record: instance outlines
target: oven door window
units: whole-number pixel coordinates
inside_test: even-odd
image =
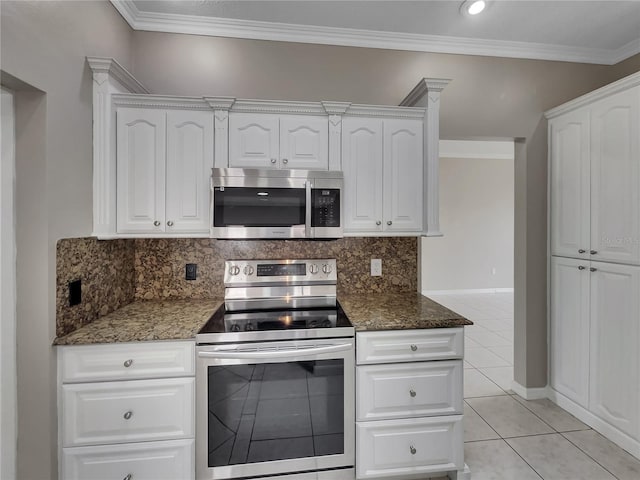
[[[304,188],[265,188],[243,187],[214,187],[214,227],[234,226],[255,227],[284,227],[305,224],[305,198],[306,193]]]
[[[208,366],[208,466],[212,467],[339,454],[344,454],[344,360],[339,359],[281,363],[267,363],[243,365]]]

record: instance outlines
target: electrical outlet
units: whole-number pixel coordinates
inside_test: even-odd
[[[371,259],[371,276],[382,276],[382,263],[381,259]]]
[[[68,283],[69,297],[69,306],[73,306],[77,305],[81,303],[82,299],[81,293],[82,293],[81,283],[81,279],[79,279]]]
[[[194,264],[190,263],[185,265],[185,279],[188,280],[196,280],[197,276],[197,264]]]

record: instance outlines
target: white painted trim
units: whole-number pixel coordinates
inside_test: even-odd
[[[636,72],[615,82],[602,87],[547,111],[543,113],[548,120],[585,106],[614,94],[640,85],[640,72]]]
[[[2,88],[0,109],[1,117],[1,133],[0,148],[1,152],[0,175],[0,208],[2,221],[0,227],[0,350],[0,478],[8,480],[16,480],[17,425],[17,382],[16,359],[16,267],[15,212],[15,111],[13,93]]]
[[[636,39],[631,41],[627,44],[613,51],[613,54],[611,58],[612,64],[616,64],[639,53],[640,53],[640,39]]]
[[[581,421],[588,425],[619,446],[636,457],[640,459],[640,442],[627,435],[579,405],[553,389],[549,387],[548,392],[548,398],[562,408],[573,415]]]
[[[481,289],[465,289],[443,290],[425,290],[421,293],[426,296],[433,295],[451,295],[474,294],[479,294],[502,293],[513,293],[515,289],[511,288],[485,288]]]
[[[440,140],[439,144],[440,158],[473,159],[491,159],[514,160],[514,141],[478,141],[456,140]]]
[[[98,235],[95,237],[99,240],[126,239],[134,239],[138,238],[143,239],[153,239],[182,238],[211,238],[209,232],[204,233],[180,233],[182,234],[174,233],[160,233],[154,234],[150,233],[146,234],[124,233],[107,233]]]
[[[107,74],[112,77],[122,85],[127,91],[143,94],[149,92],[137,79],[113,58],[103,57],[86,57],[88,63],[94,75],[101,73]]]
[[[616,50],[563,46],[547,44],[407,33],[283,23],[190,15],[183,15],[140,11],[133,2],[122,0],[110,0],[113,5],[134,30],[138,30],[249,39],[360,47],[412,51],[546,60],[611,65],[618,62],[623,55],[634,55],[635,45],[626,45]]]
[[[513,379],[511,386],[511,390],[512,390],[521,397],[526,400],[532,400],[548,398],[548,387],[528,388],[523,386],[519,383]]]

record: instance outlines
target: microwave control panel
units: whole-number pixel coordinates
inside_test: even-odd
[[[340,189],[329,189],[317,188],[312,190],[312,204],[311,227],[340,227]]]

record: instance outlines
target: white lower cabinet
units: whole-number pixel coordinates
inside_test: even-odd
[[[172,441],[135,443],[123,445],[110,445],[72,448],[64,448],[62,458],[62,467],[65,479],[72,480],[179,480],[193,478],[194,439],[188,439]]]
[[[366,332],[358,332],[356,336],[357,355],[356,382],[356,475],[357,479],[382,478],[388,479],[423,478],[429,474],[464,470],[463,425],[463,328],[443,329]]]
[[[194,455],[195,419],[195,390],[193,342],[143,342],[126,344],[59,347],[59,414],[61,457],[61,479],[75,480],[120,479],[127,480],[156,479],[189,480],[195,478]]]

